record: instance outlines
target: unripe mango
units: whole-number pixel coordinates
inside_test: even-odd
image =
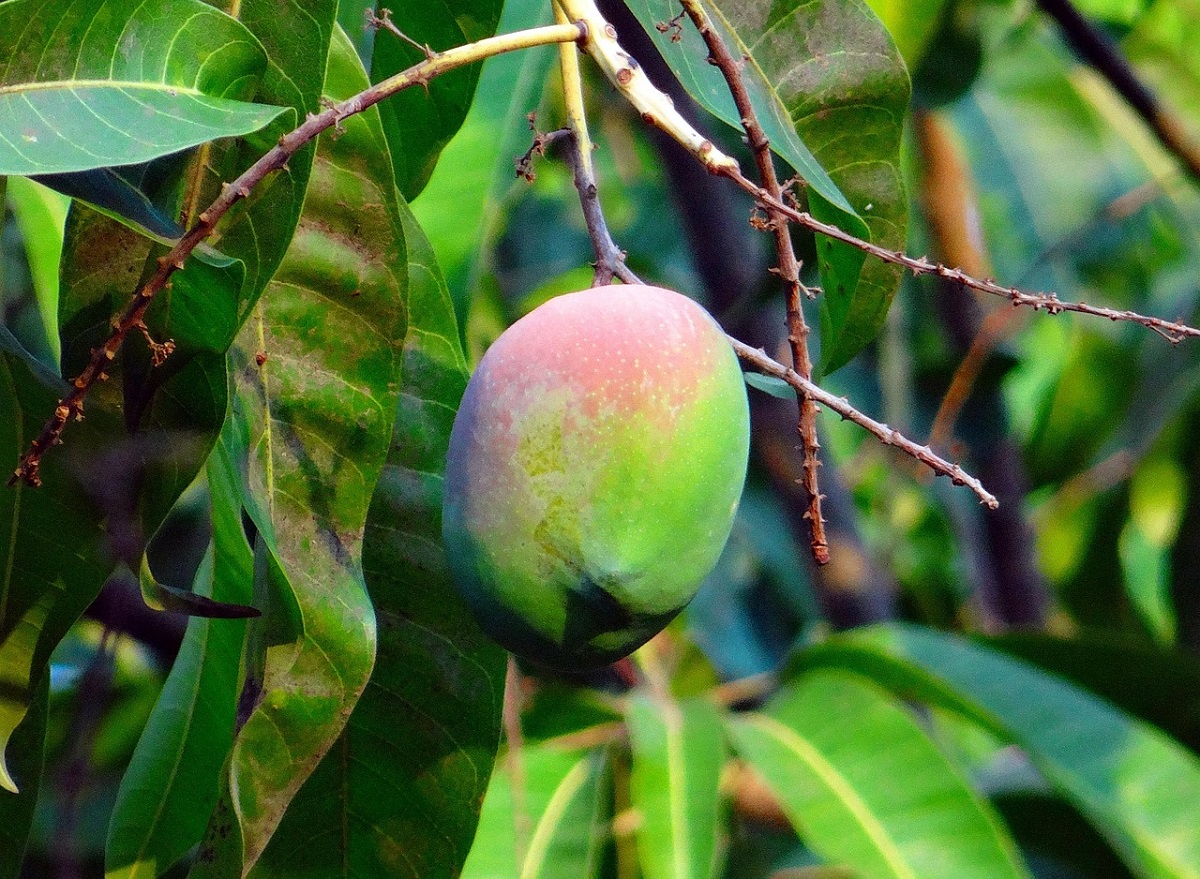
[[[469,383],[452,429],[446,475],[442,531],[454,580],[486,632],[514,653],[550,667],[578,669],[600,666],[626,655],[660,631],[690,600],[716,562],[729,535],[745,477],[749,440],[748,404],[740,368],[722,330],[705,310],[685,296],[657,287],[626,285],[591,289],[551,299],[507,329],[486,352]]]

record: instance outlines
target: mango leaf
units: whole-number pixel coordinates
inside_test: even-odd
[[[162,368],[153,368],[146,350],[136,339],[125,347],[122,389],[113,381],[93,399],[121,410],[130,425],[143,421],[199,433],[202,439],[189,467],[164,484],[162,513],[194,473],[224,419],[226,387],[223,357],[246,313],[287,248],[303,197],[313,149],[299,151],[288,166],[253,196],[247,209],[232,216],[220,229],[222,250],[241,262],[213,265],[193,259],[174,277],[171,289],[157,298],[146,317],[154,338],[174,340],[178,349]],[[291,108],[267,133],[274,134],[301,113],[318,107],[324,72],[324,56],[336,4],[332,1],[280,8],[269,0],[246,0],[238,5],[238,16],[256,32],[258,53],[265,48],[271,61],[256,68],[209,59],[209,77],[222,83],[225,91],[251,95]],[[102,221],[81,211],[79,225],[69,228],[65,247],[61,312],[64,369],[72,375],[108,331],[110,316],[122,308],[145,270],[154,246],[112,220]],[[185,221],[219,186],[260,154],[264,146],[238,140],[200,146],[183,171],[157,187],[173,215],[181,212]],[[198,21],[206,21],[208,6],[201,6]]]
[[[632,807],[638,811],[637,848],[645,879],[704,879],[716,875],[717,845],[720,821],[719,782],[725,754],[720,715],[714,705],[700,698],[682,702],[655,700],[641,694],[630,701],[628,715],[633,758],[630,785]]]
[[[807,666],[837,666],[867,673],[882,684],[960,712],[1000,736],[1020,745],[1051,784],[1096,825],[1136,875],[1155,879],[1200,877],[1200,760],[1156,728],[1128,716],[1108,702],[1027,664],[958,638],[907,624],[875,627],[840,636],[801,655],[798,661]]]
[[[772,148],[805,180],[812,214],[858,236],[893,249],[904,246],[907,208],[899,167],[900,137],[910,89],[903,63],[886,30],[862,0],[785,0],[781,2],[717,0],[704,5],[731,50],[750,59],[742,74]],[[864,264],[862,253],[824,238],[817,243],[823,288],[821,371],[830,372],[848,361],[877,334],[899,283],[899,271],[881,264]],[[740,119],[720,72],[706,62],[707,50],[695,29],[685,23],[677,43],[654,26],[677,13],[666,0],[634,0],[629,5],[687,91],[719,119],[740,130]]]
[[[186,636],[120,784],[110,824],[106,853],[106,879],[155,879],[200,841],[220,791],[220,772],[233,739],[242,643],[245,635],[245,623],[233,620],[211,620],[197,617],[189,621]],[[239,492],[227,457],[219,448],[208,464],[214,539],[197,575],[196,593],[232,601],[249,602],[253,560],[242,529]]]
[[[329,51],[338,4],[336,0],[307,0],[303,3],[280,4],[274,0],[242,0],[234,5],[238,18],[265,47],[269,65],[253,97],[257,100],[292,109],[257,136],[200,147],[189,184],[201,196],[190,209],[185,205],[184,217],[189,217],[218,194],[220,187],[260,157],[283,134],[294,127],[305,114],[319,111]],[[218,229],[217,243],[221,253],[240,260],[247,266],[240,316],[243,321],[284,256],[300,215],[316,145],[311,143],[290,158],[285,168],[276,173],[253,193],[247,211],[233,213]]]
[[[48,677],[44,677],[40,691],[34,698],[27,713],[12,736],[13,751],[12,772],[21,789],[20,793],[0,792],[0,879],[18,879],[21,873],[24,854],[33,822],[42,778],[47,720]]]
[[[441,545],[441,485],[450,428],[467,378],[451,304],[428,242],[402,202],[397,205],[408,251],[408,326],[392,444],[368,516],[363,565],[379,628],[375,667],[343,734],[298,794],[254,874],[286,876],[316,866],[330,875],[454,876],[467,857],[499,737],[499,719],[504,680],[504,653],[480,632],[450,584]],[[352,70],[348,44],[338,40],[328,89],[356,90],[366,75]],[[343,797],[329,797],[329,790],[344,791]]]
[[[301,221],[287,255],[230,353],[234,390],[229,436],[231,454],[242,470],[243,500],[268,556],[267,584],[274,593],[259,624],[269,643],[261,681],[249,677],[245,697],[256,705],[235,738],[223,797],[200,851],[201,874],[253,870],[292,800],[340,734],[370,674],[375,652],[375,619],[359,562],[367,509],[391,439],[405,323],[406,264],[403,231],[382,132],[374,113],[347,119],[344,132],[322,135]],[[353,93],[357,59],[344,34],[338,33],[325,88],[335,98]],[[289,834],[278,848],[286,854],[298,838]],[[261,872],[271,873],[271,857],[266,857]],[[311,825],[304,825],[305,838],[316,836]],[[224,830],[234,820],[236,832]]]
[[[765,711],[736,716],[728,725],[736,749],[764,779],[805,841],[829,862],[847,865],[862,879],[958,879],[964,877],[1023,879],[1028,876],[1012,842],[994,812],[976,795],[910,715],[882,691],[856,675],[838,671],[821,671],[805,676],[772,700]]]
[[[1014,633],[985,641],[988,645],[1070,681],[1112,702],[1125,711],[1162,729],[1194,750],[1200,751],[1200,659],[1189,653],[1095,633],[1070,639],[1029,633]]]
[[[57,319],[59,288],[59,272],[63,243],[63,234],[68,204],[66,199],[49,189],[22,177],[14,177],[8,180],[6,198],[23,240],[46,343],[57,366],[60,350]]]
[[[421,192],[433,171],[439,155],[463,122],[471,105],[480,70],[479,64],[452,71],[433,80],[426,89],[410,88],[390,98],[379,106],[393,165],[396,183],[405,199],[411,201]],[[391,19],[402,32],[417,43],[441,50],[479,40],[495,34],[504,0],[446,0],[437,4],[376,2],[376,13],[386,8],[391,10]],[[385,30],[375,35],[370,72],[371,82],[379,82],[424,59],[422,51]]]
[[[0,138],[0,174],[26,175],[59,173],[143,162],[218,138],[243,135],[260,129],[282,112],[280,108],[232,100],[225,95],[232,82],[222,74],[265,66],[263,49],[246,29],[225,14],[197,0],[120,0],[83,4],[68,0],[11,0],[0,7],[0,56],[8,59],[0,78],[0,114],[6,120]]]
[[[494,773],[485,798],[478,831],[462,874],[463,879],[596,879],[599,875],[612,807],[607,751],[573,752],[542,746],[527,748],[501,759],[506,768]]]
[[[105,451],[101,438],[114,428],[111,417],[98,411],[74,432],[74,454],[49,455],[42,466],[43,485],[35,490],[21,484],[0,489],[0,534],[6,535],[0,555],[0,683],[0,788],[16,793],[16,781],[10,767],[10,739],[25,718],[40,682],[44,680],[51,651],[99,590],[110,568],[101,549],[101,515],[93,508],[86,484],[86,462],[79,456]],[[0,327],[0,413],[0,446],[12,462],[23,453],[64,391],[64,384],[47,368],[27,354],[5,327]],[[13,796],[0,790],[0,797]]]
[[[261,612],[252,606],[216,601],[209,597],[210,588],[205,591],[187,590],[159,582],[153,573],[147,558],[144,554],[138,578],[143,600],[147,606],[154,610],[208,618],[241,619],[260,616]],[[207,574],[211,580],[211,571]]]
[[[166,328],[190,348],[162,369],[151,369],[147,350],[135,341],[125,350],[121,382],[109,381],[91,396],[88,421],[71,427],[69,447],[47,457],[40,491],[4,491],[0,521],[12,539],[5,569],[10,572],[0,603],[0,640],[15,645],[6,673],[13,684],[5,699],[0,744],[6,743],[44,669],[51,650],[98,591],[108,572],[107,550],[136,563],[145,535],[153,532],[184,486],[191,480],[225,414],[226,381],[222,354],[237,325],[237,297],[242,288],[241,264],[226,267],[224,277],[195,260],[177,277],[173,290],[153,307],[153,331]],[[80,213],[81,228],[93,234],[68,237],[63,264],[63,325],[77,319],[64,346],[64,363],[77,369],[97,335],[106,333],[109,317],[135,287],[151,245],[118,224],[103,229]],[[288,215],[299,210],[306,159],[302,154],[233,227],[235,232],[259,211],[263,215],[245,252],[254,270],[268,269],[291,235]],[[9,337],[2,343],[11,380],[6,408],[19,416],[3,423],[14,432],[5,445],[14,451],[26,445],[62,390],[43,391],[31,373],[18,371],[19,353]],[[280,54],[291,66],[288,71],[268,70],[268,83],[279,80],[278,94],[296,93],[315,58],[319,72],[306,101],[317,104],[324,65],[320,41],[302,53]],[[242,13],[254,8],[290,34],[284,45],[292,47],[320,24],[317,7],[280,9],[265,0],[243,2]],[[138,438],[125,441],[116,413],[140,427]],[[79,476],[104,471],[105,483],[84,485]],[[161,427],[186,427],[188,436],[161,433]],[[31,614],[37,615],[41,625],[16,625]],[[148,459],[159,472],[141,480]],[[9,637],[20,630],[26,644]],[[202,5],[198,20],[209,14]],[[106,532],[109,546],[100,546]]]

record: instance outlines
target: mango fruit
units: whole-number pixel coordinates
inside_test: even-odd
[[[627,655],[662,629],[692,598],[726,544],[744,483],[749,445],[748,405],[741,370],[721,328],[701,306],[679,293],[651,286],[625,285],[590,289],[553,298],[510,326],[486,352],[470,380],[451,432],[444,489],[443,536],[453,580],[485,631],[513,653],[551,668],[578,670],[599,667]]]

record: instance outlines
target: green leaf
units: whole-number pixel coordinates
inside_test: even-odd
[[[467,378],[451,305],[428,242],[402,202],[397,205],[408,252],[407,310],[410,316],[391,447],[368,516],[362,562],[379,629],[375,668],[343,734],[298,794],[255,874],[289,876],[315,865],[330,875],[453,876],[467,857],[499,737],[499,721],[504,681],[504,653],[480,632],[450,583],[440,540],[442,474],[453,417]],[[337,83],[347,93],[360,87],[364,74],[342,66]],[[338,40],[337,64],[350,65],[349,47]],[[345,792],[344,797],[329,797],[331,788]],[[377,147],[374,155],[386,162],[386,152]]]
[[[302,3],[280,3],[275,0],[241,0],[236,4],[237,16],[266,49],[269,65],[253,98],[260,101],[293,109],[260,134],[248,139],[220,142],[201,149],[199,166],[193,165],[193,174],[203,173],[203,180],[188,183],[197,186],[202,197],[195,204],[201,207],[217,196],[222,185],[251,164],[308,113],[319,112],[338,0],[306,0]],[[220,252],[245,262],[247,276],[240,316],[243,321],[286,253],[301,212],[316,146],[312,142],[290,158],[285,168],[275,173],[254,191],[247,210],[228,217],[226,223],[218,228]]]
[[[6,121],[0,139],[0,174],[25,175],[58,173],[143,162],[219,138],[243,135],[261,128],[281,113],[281,108],[230,100],[225,94],[240,78],[260,72],[266,61],[263,50],[250,33],[230,17],[197,0],[117,0],[82,4],[69,0],[11,0],[0,7],[0,56],[8,59],[0,78],[0,113]]]
[[[986,641],[988,646],[996,648],[1072,682],[1114,703],[1123,710],[1159,727],[1195,750],[1200,751],[1200,659],[1189,653],[1151,646],[1140,642],[1094,634],[1068,639],[1030,633],[1015,633]]]
[[[969,787],[911,716],[880,690],[855,674],[820,671],[804,677],[772,700],[765,712],[738,716],[728,724],[736,749],[764,779],[805,841],[828,861],[849,866],[860,879],[992,879],[1028,877],[1013,844],[992,810]]]
[[[237,868],[245,873],[255,867],[293,798],[339,736],[370,674],[375,655],[375,616],[365,588],[360,559],[367,511],[392,435],[405,324],[406,254],[400,214],[378,117],[368,112],[346,120],[344,132],[322,135],[301,221],[287,255],[230,353],[235,400],[227,434],[230,452],[243,470],[243,502],[258,531],[266,556],[266,586],[272,591],[259,627],[268,647],[262,679],[247,682],[256,707],[240,729],[233,746],[226,790],[200,852],[200,863],[219,873]],[[357,57],[340,31],[330,60],[326,91],[339,98],[355,91]],[[302,835],[289,831],[275,851],[287,856],[297,842],[318,835],[298,806]],[[237,844],[226,841],[221,829],[232,819],[238,822]],[[264,856],[262,873],[271,874],[275,854]],[[320,821],[320,833],[334,829]]]
[[[904,65],[887,32],[862,0],[787,0],[777,3],[718,0],[705,6],[732,52],[751,58],[742,70],[750,95],[772,147],[807,182],[810,210],[820,219],[894,250],[904,245],[907,209],[899,167],[900,138],[910,88]],[[826,239],[818,239],[818,260],[822,278],[822,372],[829,372],[849,361],[879,330],[899,282],[899,272],[888,265],[865,264],[862,252]],[[706,62],[707,50],[695,29],[685,24],[677,44],[653,26],[677,13],[665,0],[634,0],[630,7],[690,94],[717,117],[740,131],[740,119],[721,73]]]
[[[795,390],[786,382],[776,377],[753,372],[744,372],[743,377],[747,385],[765,393],[780,399],[791,400],[795,398]]]
[[[462,874],[463,879],[592,879],[598,877],[612,809],[608,751],[572,752],[544,746],[524,749],[503,759],[505,768],[494,773],[485,798],[479,828]]]
[[[408,88],[379,105],[397,185],[406,201],[415,199],[430,178],[439,155],[463,122],[471,105],[480,70],[479,65],[471,65],[437,77],[424,89]],[[391,19],[402,32],[417,43],[438,51],[483,39],[495,33],[503,4],[502,0],[446,0],[437,4],[376,2],[376,10],[391,9]],[[379,82],[424,59],[422,51],[382,29],[375,35],[370,76],[372,82]]]
[[[60,352],[57,317],[59,290],[59,273],[63,244],[63,234],[68,204],[66,199],[43,186],[21,177],[13,177],[8,182],[6,196],[24,243],[40,317],[44,328],[46,342],[57,363]]]
[[[238,621],[195,618],[189,621],[186,636],[121,782],[110,823],[106,854],[107,879],[155,879],[199,842],[220,792],[220,771],[233,740],[241,650],[246,624]],[[243,602],[251,600],[252,562],[241,524],[241,507],[228,459],[219,448],[208,465],[214,539],[198,573],[196,587],[198,595]]]
[[[954,709],[1023,748],[1052,785],[1088,816],[1137,875],[1156,879],[1200,877],[1200,760],[1154,727],[1129,717],[1106,701],[1011,658],[951,636],[907,624],[871,628],[840,636],[800,656],[806,665],[831,665],[863,671],[886,685]]]
[[[640,694],[629,701],[628,717],[633,757],[630,787],[632,803],[640,818],[637,830],[637,848],[645,879],[704,879],[716,875],[717,841],[720,823],[719,780],[725,757],[720,715],[716,707],[702,698],[683,702],[659,701]]]
[[[246,605],[215,601],[202,592],[182,589],[158,582],[151,569],[147,558],[144,554],[138,577],[143,599],[147,606],[154,610],[208,618],[241,619],[260,616],[261,612],[256,608]]]

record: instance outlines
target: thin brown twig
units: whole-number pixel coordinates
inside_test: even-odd
[[[697,0],[681,0],[682,6],[709,48],[709,59],[722,73],[735,103],[765,189],[775,201],[783,202],[783,192],[775,169],[768,139],[759,121],[736,60]],[[799,276],[800,266],[792,245],[790,227],[784,214],[768,205],[766,226],[773,234],[778,260],[777,272],[786,287],[788,339],[795,368],[805,379],[811,379],[813,369],[807,342],[810,331],[802,311],[801,296],[804,289]],[[799,417],[797,430],[801,438],[803,455],[803,484],[810,500],[806,515],[811,527],[811,551],[818,566],[829,562],[829,554],[818,474],[820,445],[816,430],[817,405],[811,396],[798,390]]]
[[[615,276],[627,283],[641,283],[625,264],[625,253],[614,242],[608,229],[599,200],[597,183],[592,158],[592,142],[587,128],[586,115],[578,57],[578,47],[573,44],[563,44],[559,47],[561,75],[569,141],[566,158],[572,173],[588,232],[597,256],[592,287],[610,284]],[[555,6],[556,20],[566,20],[566,13],[561,7]]]
[[[380,10],[380,14],[376,14],[369,6],[365,11],[366,22],[368,27],[386,30],[401,40],[424,54],[427,60],[435,57],[437,53],[427,44],[420,43],[401,31],[391,18],[392,13],[390,9],[385,8]]]
[[[898,431],[865,415],[844,398],[838,397],[821,388],[792,369],[774,360],[761,349],[754,348],[731,336],[727,336],[737,355],[764,373],[783,380],[793,387],[811,396],[819,403],[873,434],[881,443],[895,447],[924,464],[936,473],[947,477],[956,485],[965,485],[975,493],[982,503],[991,509],[995,509],[1000,505],[995,497],[985,489],[981,482],[960,467],[940,457],[928,445],[922,446],[905,437]]]
[[[61,443],[62,434],[71,419],[82,420],[85,399],[93,385],[108,378],[108,372],[128,334],[139,327],[150,304],[158,293],[169,288],[172,275],[181,268],[194,249],[213,232],[219,220],[239,201],[248,198],[253,188],[270,174],[285,167],[289,158],[321,133],[406,88],[419,84],[424,85],[440,74],[503,52],[560,42],[584,40],[588,32],[584,24],[556,24],[505,34],[441,52],[345,100],[325,107],[320,113],[309,114],[302,124],[280,138],[276,145],[231,183],[225,184],[220,195],[207,207],[167,255],[159,258],[157,272],[138,289],[124,311],[114,319],[113,328],[106,342],[94,350],[87,366],[72,382],[72,389],[59,403],[8,481],[10,486],[21,480],[33,487],[40,485],[40,461],[49,448]]]
[[[901,251],[893,251],[859,238],[837,227],[818,220],[808,213],[783,203],[736,170],[719,170],[756,199],[766,208],[778,210],[798,225],[855,247],[881,260],[904,267],[915,275],[935,275],[970,289],[1006,298],[1015,306],[1026,306],[1036,311],[1043,310],[1052,315],[1064,312],[1071,312],[1138,324],[1157,333],[1173,344],[1188,338],[1200,338],[1200,330],[1181,322],[1143,315],[1129,310],[1120,310],[1063,300],[1053,293],[1032,293],[999,284],[994,281],[975,278],[960,269],[949,267],[941,263],[931,263],[928,259],[911,257]]]

